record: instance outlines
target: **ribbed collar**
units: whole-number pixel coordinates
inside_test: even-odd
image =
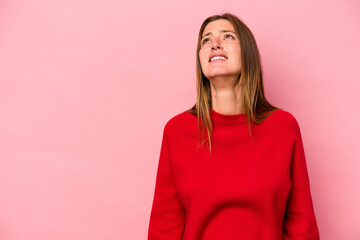
[[[223,124],[246,124],[247,122],[247,120],[246,113],[231,115],[225,115],[217,112],[212,109],[211,110],[211,118],[213,122]]]

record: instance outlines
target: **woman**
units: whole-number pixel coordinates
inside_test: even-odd
[[[259,52],[253,35],[246,25],[232,14],[210,16],[203,22],[199,33],[197,51],[197,102],[192,108],[171,118],[164,128],[153,202],[150,218],[148,236],[148,240],[171,240],[175,239],[196,240],[228,240],[232,239],[253,240],[312,240],[319,239],[319,233],[313,207],[303,145],[299,126],[296,119],[288,112],[273,106],[265,99],[263,86]]]

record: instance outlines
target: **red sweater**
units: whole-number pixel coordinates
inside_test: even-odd
[[[297,120],[289,112],[279,109],[274,112],[263,122],[259,124],[252,124],[253,142],[251,140],[247,125],[246,114],[224,115],[211,110],[211,117],[213,124],[213,152],[211,156],[208,151],[202,148],[197,149],[198,135],[197,118],[190,113],[184,112],[173,117],[165,124],[157,172],[153,203],[149,221],[148,240],[258,240],[319,240],[319,233],[314,212],[304,151],[300,129]]]

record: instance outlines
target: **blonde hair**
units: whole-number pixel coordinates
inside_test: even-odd
[[[233,26],[240,41],[241,55],[241,73],[239,79],[242,88],[244,109],[247,117],[247,122],[250,135],[252,138],[251,127],[251,122],[260,123],[266,119],[270,114],[279,108],[275,107],[268,102],[265,97],[262,76],[261,59],[255,39],[251,31],[239,18],[232,14],[228,13],[223,13],[225,14],[211,16],[204,20],[200,28],[198,39],[196,54],[196,77],[197,81],[196,85],[197,93],[197,99],[195,105],[191,108],[185,111],[197,116],[199,132],[199,143],[198,147],[203,145],[207,141],[208,145],[211,154],[212,125],[211,118],[212,101],[211,94],[210,82],[204,75],[201,68],[199,57],[199,53],[201,46],[201,41],[203,32],[208,23],[220,19],[228,20]]]

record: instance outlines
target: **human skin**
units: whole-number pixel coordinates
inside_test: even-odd
[[[241,95],[241,88],[238,81],[241,70],[241,51],[240,42],[231,23],[227,20],[223,19],[219,19],[208,23],[204,30],[201,41],[201,47],[199,53],[200,64],[204,75],[210,82],[212,101],[212,109],[220,113],[230,115],[244,113]],[[227,56],[226,60],[221,59],[209,62],[210,58],[215,54],[221,54]],[[231,32],[222,32],[228,30]]]

